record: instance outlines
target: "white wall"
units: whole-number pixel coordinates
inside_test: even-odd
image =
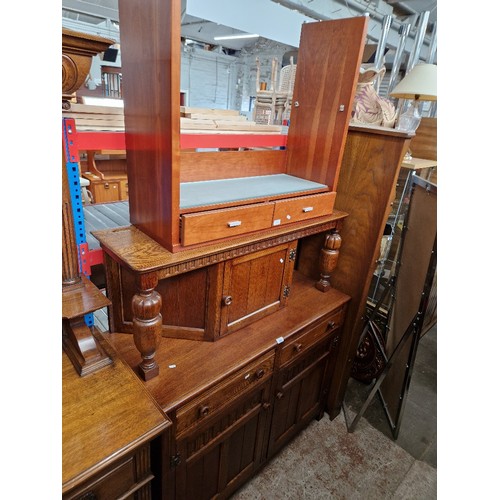
[[[187,47],[181,54],[181,90],[188,93],[188,100],[187,105],[194,107],[202,107],[220,109],[233,109],[235,96],[235,68],[236,58],[219,53],[201,49]]]
[[[188,93],[187,105],[193,107],[202,107],[220,109],[235,109],[245,112],[249,111],[250,96],[255,96],[256,82],[256,59],[258,55],[261,65],[261,81],[270,81],[271,65],[272,58],[276,57],[280,68],[285,53],[292,49],[292,47],[268,40],[259,39],[254,45],[241,51],[237,57],[230,56],[217,52],[186,46],[181,53],[181,90]]]

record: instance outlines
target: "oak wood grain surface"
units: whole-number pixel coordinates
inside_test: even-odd
[[[314,286],[314,282],[297,273],[293,276],[293,286],[287,307],[257,321],[215,342],[203,342],[180,339],[163,338],[156,352],[156,359],[160,367],[160,375],[144,383],[166,412],[170,411],[183,404],[264,353],[274,348],[277,344],[276,339],[282,335],[285,339],[311,325],[322,320],[324,316],[347,303],[350,297],[334,289],[324,293],[318,291]],[[135,369],[142,359],[135,346],[132,335],[119,333],[108,333],[104,335],[128,364]]]
[[[360,126],[349,131],[337,189],[336,207],[349,212],[342,229],[342,244],[337,266],[331,278],[332,286],[350,295],[352,299],[345,319],[344,330],[344,340],[341,344],[328,406],[339,410],[362,329],[368,291],[380,252],[380,243],[395,194],[395,186],[403,157],[410,141],[410,135],[392,132],[389,128],[385,133]]]
[[[62,296],[62,318],[71,319],[79,317],[107,306],[111,303],[106,297],[89,279],[82,275],[80,284],[66,289]]]
[[[259,249],[258,245],[263,248],[261,243],[269,240],[271,246],[276,243],[273,239],[280,238],[289,241],[310,234],[326,231],[334,227],[347,217],[347,213],[335,210],[332,215],[316,218],[285,226],[279,226],[214,244],[206,245],[176,253],[171,252],[134,226],[97,231],[92,233],[100,243],[104,251],[110,255],[117,262],[135,272],[144,273],[170,268],[175,268],[171,274],[175,274],[216,262],[221,261]]]
[[[121,361],[103,341],[101,345],[113,359],[113,364],[82,378],[78,375],[66,354],[62,353],[62,477],[63,493],[67,492],[100,471],[114,461],[133,451],[137,447],[158,435],[171,425],[154,400],[127,365]]]

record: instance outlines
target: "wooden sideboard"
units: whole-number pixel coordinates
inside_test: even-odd
[[[293,290],[287,306],[215,342],[204,342],[163,337],[155,356],[160,367],[159,375],[143,383],[174,424],[171,444],[163,448],[162,462],[168,464],[167,483],[159,498],[185,499],[226,498],[247,480],[314,418],[321,418],[325,409],[341,337],[342,325],[349,297],[333,289],[323,294],[314,287],[315,282],[296,272],[293,278]],[[141,359],[131,334],[111,333],[104,335],[124,360],[137,371]]]
[[[173,422],[160,437],[133,439],[121,448],[123,457],[104,465],[114,470],[137,470],[131,489],[150,482],[155,499],[227,498],[314,418],[321,418],[325,409],[333,419],[342,399],[350,368],[350,358],[377,246],[408,135],[394,131],[347,127],[368,23],[364,17],[303,25],[287,150],[202,153],[179,151],[179,85],[180,1],[150,0],[138,11],[134,0],[119,0],[123,79],[127,94],[125,117],[131,226],[95,232],[105,255],[107,297],[109,301],[110,333],[103,334],[113,363],[79,381],[91,387],[93,379],[116,371],[122,359],[135,374],[134,383],[126,379],[107,388],[118,393],[130,385],[140,384],[145,407],[152,402]],[[310,187],[228,199],[183,205],[183,194],[197,182],[205,183],[204,197],[216,182],[247,181],[248,172],[262,179],[276,175],[303,182]],[[77,486],[82,493],[95,478],[87,477]],[[145,456],[152,460],[149,468],[136,469]],[[99,482],[109,471],[99,468],[95,471]],[[104,467],[88,450],[88,470],[92,461]]]

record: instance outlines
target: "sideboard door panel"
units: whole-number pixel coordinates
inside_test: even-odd
[[[176,471],[176,498],[200,500],[213,498],[220,494],[227,495],[233,492],[250,477],[263,459],[262,449],[263,445],[265,425],[268,413],[263,404],[269,399],[270,380],[257,390],[226,410],[220,412],[204,425],[200,427],[194,427],[192,432],[178,439],[177,450],[181,461]]]
[[[329,352],[327,345],[323,343],[301,359],[280,371],[274,401],[274,407],[269,442],[268,457],[272,456],[288,442],[299,430],[307,425],[314,417],[319,415],[325,402],[324,386],[326,370],[328,366]],[[331,338],[326,342],[329,346]]]
[[[290,252],[295,252],[297,242],[295,241],[289,244],[285,244],[241,257],[228,261],[225,266],[221,318],[221,336],[230,333],[260,318],[277,310],[285,305],[288,296],[292,278],[294,258],[290,258]]]

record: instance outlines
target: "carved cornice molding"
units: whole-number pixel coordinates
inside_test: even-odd
[[[193,259],[179,264],[168,266],[158,272],[158,279],[166,278],[204,267],[269,248],[293,241],[304,237],[323,232],[339,227],[341,221],[331,221],[318,226],[302,229],[266,240],[235,248]]]
[[[93,35],[77,32],[64,28],[62,30],[62,92],[63,100],[69,100],[72,94],[78,90],[83,84],[89,72],[93,56],[104,51],[116,41]]]

